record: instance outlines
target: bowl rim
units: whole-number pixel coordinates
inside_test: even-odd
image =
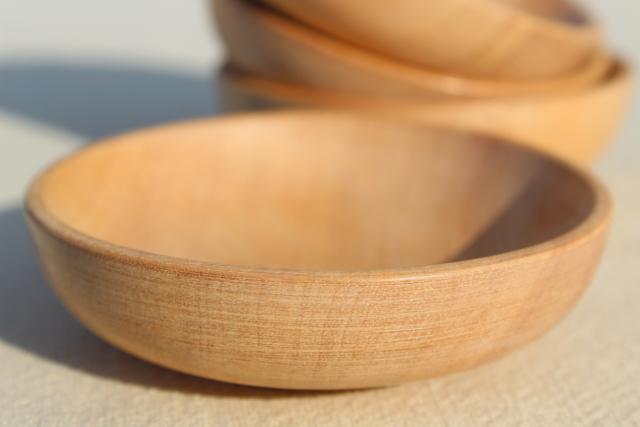
[[[360,68],[373,69],[393,77],[425,87],[439,87],[444,95],[457,94],[463,88],[470,93],[459,95],[470,98],[486,95],[494,95],[499,89],[498,96],[510,96],[524,94],[548,93],[559,90],[563,91],[583,88],[598,80],[604,75],[612,60],[606,49],[597,46],[578,69],[551,78],[526,80],[489,78],[463,74],[452,73],[435,68],[422,67],[374,52],[331,36],[312,27],[307,27],[300,22],[260,2],[248,0],[224,0],[238,3],[238,7],[245,8],[260,25],[293,41],[302,44],[327,56]],[[566,26],[552,22],[516,8],[500,4],[496,1],[490,1],[491,6],[500,9],[509,9],[508,13],[524,14],[529,19],[551,26],[551,30],[570,31]],[[587,30],[599,32],[598,28]]]
[[[494,7],[502,9],[507,9],[510,13],[518,16],[518,19],[525,19],[538,26],[544,27],[546,31],[564,32],[578,34],[583,33],[592,34],[601,32],[597,22],[592,14],[587,10],[571,0],[561,0],[559,3],[565,6],[580,19],[576,22],[570,20],[560,19],[542,14],[504,2],[495,0],[489,2]]]
[[[510,103],[521,101],[547,103],[551,100],[585,96],[602,92],[615,87],[621,87],[631,85],[632,81],[632,68],[624,58],[613,55],[610,70],[600,79],[590,85],[567,92],[540,94],[518,94],[494,98],[445,98],[432,101],[419,101],[409,98],[387,99],[346,92],[338,90],[326,90],[300,84],[274,80],[240,68],[229,62],[223,64],[218,70],[220,81],[225,80],[244,91],[261,96],[270,96],[278,101],[302,103],[306,105],[327,105],[328,101],[334,106],[355,106],[368,105],[373,107],[391,105],[398,107],[407,106],[411,107],[454,106],[463,104]]]
[[[198,275],[209,274],[268,275],[272,277],[319,278],[363,282],[371,280],[389,282],[417,280],[480,268],[496,269],[497,264],[527,262],[538,257],[552,257],[556,251],[568,250],[590,240],[608,227],[613,208],[610,194],[606,187],[593,173],[547,153],[497,138],[471,132],[423,124],[412,123],[406,125],[469,135],[476,135],[497,144],[506,144],[551,162],[570,172],[584,183],[593,196],[593,205],[585,218],[568,230],[548,240],[518,249],[476,258],[418,266],[359,270],[275,268],[269,267],[254,267],[220,263],[160,254],[116,244],[80,231],[58,219],[44,204],[42,198],[42,185],[49,174],[71,160],[88,151],[114,144],[126,144],[130,138],[159,132],[206,126],[221,126],[255,120],[296,120],[300,118],[335,119],[362,120],[366,118],[386,121],[392,123],[405,123],[399,119],[393,119],[371,112],[330,109],[302,110],[283,109],[278,111],[246,113],[186,120],[127,132],[94,142],[59,159],[38,174],[29,185],[24,198],[24,212],[28,220],[34,222],[48,234],[67,244],[102,258],[114,259],[130,265],[142,266],[156,270],[177,271]]]

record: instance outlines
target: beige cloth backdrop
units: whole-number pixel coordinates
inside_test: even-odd
[[[596,169],[612,189],[618,208],[606,257],[589,292],[565,321],[542,339],[494,363],[467,373],[385,389],[337,393],[299,393],[253,389],[198,379],[155,367],[125,354],[98,340],[67,314],[42,280],[21,218],[20,199],[27,181],[42,165],[96,137],[151,123],[213,113],[210,72],[221,56],[219,45],[208,30],[204,3],[199,1],[139,0],[28,2],[20,0],[0,0],[0,426],[279,426],[296,425],[325,426],[627,426],[640,425],[640,141],[640,117],[635,107],[616,145],[601,161]],[[638,47],[640,4],[634,1],[590,0],[590,4],[606,24],[610,40],[626,54],[640,58]]]

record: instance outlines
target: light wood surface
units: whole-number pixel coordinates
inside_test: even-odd
[[[561,157],[574,163],[585,164],[592,162],[613,139],[627,109],[632,83],[628,67],[619,60],[604,79],[591,87],[569,93],[540,96],[525,96],[497,99],[454,99],[424,102],[415,102],[360,96],[334,91],[321,90],[269,80],[235,70],[228,66],[222,69],[218,78],[220,103],[226,111],[235,112],[267,108],[290,107],[323,107],[369,109],[378,111],[395,117],[480,132],[508,139]]]
[[[530,79],[555,77],[573,73],[587,62],[599,43],[599,32],[595,24],[586,13],[568,0],[399,0],[391,2],[379,2],[364,0],[262,0],[285,13],[337,38],[400,60],[443,71],[478,77],[505,79]]]
[[[257,4],[244,0],[214,0],[213,9],[218,28],[228,50],[229,61],[239,68],[252,73],[276,80],[323,89],[330,89],[375,96],[433,99],[454,96],[477,97],[540,93],[557,93],[587,86],[600,79],[610,66],[610,57],[600,51],[571,73],[560,77],[529,81],[509,81],[498,79],[477,79],[408,64],[354,46],[314,30]]]
[[[26,200],[29,223],[46,273],[58,296],[85,325],[112,344],[149,361],[191,374],[237,383],[295,389],[339,389],[390,385],[465,369],[495,358],[541,335],[562,318],[582,294],[599,260],[611,212],[607,191],[585,172],[515,145],[477,136],[385,120],[381,117],[327,112],[286,112],[200,121],[126,135],[86,148],[51,168],[33,184]]]

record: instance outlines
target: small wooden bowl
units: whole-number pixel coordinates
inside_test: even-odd
[[[280,107],[313,107],[352,108],[376,110],[392,116],[482,133],[507,139],[550,153],[579,164],[590,164],[613,138],[626,109],[631,91],[632,81],[629,69],[622,61],[618,61],[601,81],[589,87],[567,93],[505,98],[463,99],[453,99],[421,102],[376,98],[293,85],[267,80],[226,67],[220,74],[220,96],[223,109],[231,112]]]
[[[391,3],[366,0],[263,0],[284,12],[322,31],[366,49],[410,63],[451,73],[483,78],[506,79],[545,79],[571,74],[584,65],[599,45],[599,29],[587,14],[569,1],[557,0],[459,0],[453,1],[431,0],[397,0]]]
[[[243,0],[215,0],[214,11],[222,37],[226,43],[230,62],[246,71],[279,81],[323,89],[329,89],[375,96],[413,98],[422,100],[455,96],[472,97],[492,97],[567,91],[587,86],[600,79],[610,65],[610,58],[600,51],[583,67],[567,76],[542,80],[517,82],[500,80],[482,80],[444,73],[414,66],[366,51],[324,35],[259,5]]]
[[[543,334],[563,317],[585,289],[600,257],[611,211],[608,193],[590,175],[556,160],[512,144],[467,134],[386,120],[381,117],[324,112],[286,112],[208,120],[142,131],[89,146],[52,167],[34,182],[27,196],[26,208],[32,233],[47,275],[57,294],[80,320],[101,337],[128,352],[158,364],[195,375],[242,384],[295,389],[343,389],[389,385],[465,369],[497,357]]]

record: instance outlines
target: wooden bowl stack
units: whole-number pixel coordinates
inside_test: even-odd
[[[222,106],[228,111],[285,106],[334,107],[374,109],[394,116],[480,132],[512,140],[550,152],[577,163],[590,162],[611,138],[623,113],[630,87],[629,73],[624,63],[609,53],[602,45],[599,29],[592,19],[575,5],[563,0],[400,0],[385,6],[364,0],[261,0],[213,0],[214,17],[228,51],[228,60],[220,75]]]
[[[580,10],[560,0],[396,0],[383,9],[366,0],[215,0],[216,19],[229,49],[229,60],[222,72],[224,102],[229,110],[282,105],[333,107],[332,111],[271,112],[195,121],[135,132],[90,145],[49,168],[30,186],[25,203],[28,221],[45,273],[58,296],[79,320],[104,340],[143,359],[190,374],[242,384],[293,389],[347,389],[390,385],[460,371],[494,359],[544,334],[566,314],[583,293],[601,257],[611,216],[611,201],[603,184],[581,167],[520,145],[532,145],[575,162],[587,162],[597,153],[618,122],[629,87],[628,70],[602,48],[596,27]]]

